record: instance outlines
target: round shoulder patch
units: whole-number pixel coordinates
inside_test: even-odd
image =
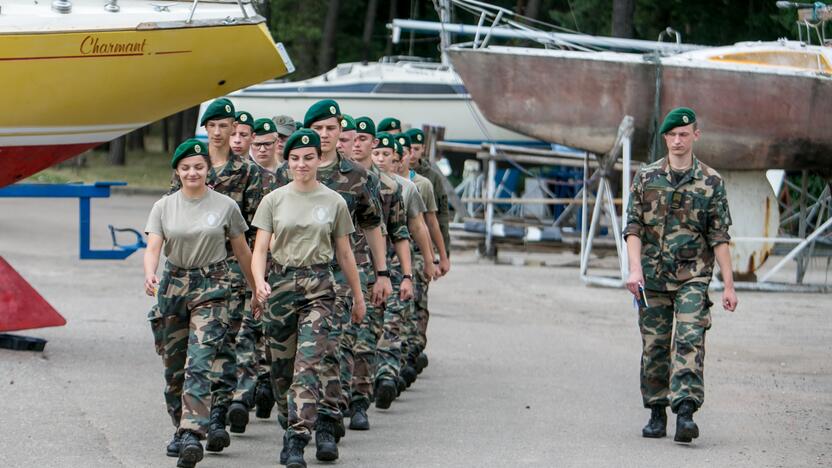
[[[193,149],[194,149],[195,153],[201,153],[201,147],[198,143],[197,145],[195,145]]]
[[[231,108],[230,105],[226,104],[225,107],[225,111],[229,113],[231,112]]]
[[[303,135],[301,139],[302,144],[308,144],[310,140],[308,136],[307,135]]]
[[[335,106],[330,106],[330,108],[329,109],[331,114],[334,115],[337,113]]]
[[[361,130],[365,130],[367,127],[367,126],[366,122],[361,122],[359,123],[359,127]]]

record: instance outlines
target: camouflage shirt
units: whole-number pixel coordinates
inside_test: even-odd
[[[394,243],[404,240],[410,240],[410,236],[407,225],[408,220],[406,214],[402,194],[402,188],[400,184],[388,175],[383,173],[374,165],[370,169],[371,173],[377,175],[380,181],[380,197],[383,215],[383,223],[386,227],[387,235],[387,249],[389,258],[395,256],[395,252]]]
[[[208,175],[207,184],[217,192],[228,196],[236,202],[249,228],[245,235],[249,245],[253,246],[257,230],[252,225],[253,218],[261,200],[269,191],[269,185],[263,170],[251,161],[242,159],[237,155],[229,153],[228,162],[217,172],[216,168],[211,168]],[[171,182],[171,186],[168,194],[174,193],[180,189],[181,183],[174,170]],[[227,244],[228,258],[233,258],[233,253],[229,244]]]
[[[446,254],[449,255],[450,244],[449,227],[449,214],[448,197],[443,182],[444,176],[437,170],[432,167],[425,157],[422,157],[417,165],[414,169],[418,174],[428,179],[433,185],[437,208],[437,218],[445,245],[446,249]]]
[[[366,266],[371,264],[368,246],[364,238],[363,229],[372,229],[382,225],[382,212],[380,199],[378,178],[356,163],[338,154],[337,159],[334,164],[325,168],[318,168],[317,179],[329,188],[338,192],[345,199],[356,230],[351,236],[355,258],[358,266]],[[288,184],[291,180],[291,174],[288,168],[288,163],[284,162],[275,172],[275,188]]]
[[[718,173],[694,157],[692,169],[674,186],[666,158],[642,168],[636,176],[633,183],[624,237],[635,235],[642,240],[641,260],[645,281],[645,288],[658,291],[675,291],[684,283],[691,281],[709,283],[713,272],[714,256],[713,247],[730,241],[728,230],[731,220],[726,193],[722,179]]]

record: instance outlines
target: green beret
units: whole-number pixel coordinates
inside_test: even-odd
[[[412,144],[424,144],[425,138],[424,132],[420,129],[416,128],[410,128],[405,134],[410,137]]]
[[[295,121],[294,123],[295,127],[295,130],[299,130],[303,128],[303,123],[299,121]]]
[[[394,118],[385,118],[378,124],[377,129],[378,132],[386,132],[389,130],[401,130],[401,123],[398,119]]]
[[[285,136],[289,136],[297,130],[294,119],[290,116],[286,115],[278,115],[271,118],[276,127],[277,132],[281,135]]]
[[[377,134],[376,139],[377,137],[378,141],[374,149],[383,148],[390,148],[396,150],[396,142],[394,136],[384,132]]]
[[[277,133],[277,127],[271,119],[267,118],[259,118],[254,123],[254,134],[261,136],[270,134]]]
[[[233,103],[228,98],[220,98],[213,101],[207,108],[203,114],[200,121],[200,126],[204,126],[208,121],[229,118],[236,119],[235,112]]]
[[[396,154],[397,152],[400,157],[404,156],[403,155],[403,147],[394,137],[394,142]]]
[[[355,120],[356,129],[357,133],[369,134],[375,137],[376,133],[376,129],[375,124],[371,118],[364,116],[366,117],[360,117]]]
[[[349,115],[343,113],[341,120],[341,125],[342,131],[347,131],[356,130],[356,123],[354,119]]]
[[[195,138],[191,138],[180,144],[176,149],[172,158],[171,163],[172,168],[176,169],[177,164],[181,159],[192,156],[197,155],[209,156],[208,149],[208,145]]]
[[[235,121],[239,124],[250,125],[253,129],[254,121],[255,120],[251,114],[245,111],[237,111],[235,114]]]
[[[337,102],[331,99],[326,99],[317,102],[310,107],[304,116],[303,127],[308,128],[314,123],[318,121],[334,117],[338,118],[341,114],[339,106]]]
[[[677,127],[689,125],[696,122],[696,117],[695,113],[692,109],[684,107],[679,107],[670,111],[665,118],[660,128],[659,133],[664,134]]]
[[[399,144],[403,146],[404,147],[410,148],[411,146],[411,138],[406,134],[402,133],[395,135],[395,136]]]
[[[288,160],[288,157],[291,150],[299,148],[312,147],[320,149],[320,137],[316,132],[308,129],[301,129],[292,134],[285,143],[283,153],[284,160]]]

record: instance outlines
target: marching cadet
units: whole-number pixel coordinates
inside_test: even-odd
[[[272,358],[293,362],[293,374],[288,395],[288,428],[285,435],[281,462],[289,468],[306,467],[303,452],[318,418],[318,404],[322,399],[321,362],[325,356],[333,354],[338,342],[331,339],[330,330],[339,326],[340,317],[335,316],[335,288],[331,263],[336,259],[352,293],[353,305],[351,315],[353,323],[360,323],[365,313],[363,295],[349,238],[354,229],[347,205],[343,197],[317,180],[317,171],[322,162],[320,139],[316,132],[304,128],[292,135],[286,143],[283,153],[293,180],[267,195],[257,212],[253,223],[258,229],[252,265],[256,286],[257,300],[269,302],[263,318]],[[264,280],[266,272],[266,256],[270,250],[273,258],[268,282]],[[322,457],[326,460],[337,459],[337,450],[334,457]]]
[[[337,151],[341,154],[349,157],[353,144],[354,139],[356,135],[356,123],[352,116],[344,114],[341,119],[341,132],[338,138]]]
[[[728,230],[731,220],[724,183],[719,174],[695,157],[692,148],[701,135],[693,109],[681,107],[669,111],[660,128],[668,150],[668,156],[640,169],[633,182],[626,227],[624,231],[629,261],[627,289],[639,299],[639,325],[642,337],[641,388],[644,407],[651,409],[651,416],[641,435],[657,439],[666,435],[666,406],[677,414],[675,441],[688,443],[699,436],[699,428],[693,420],[693,414],[704,402],[703,376],[706,332],[711,326],[710,302],[708,291],[715,259],[719,265],[724,285],[722,307],[733,312],[737,305],[730,258]]]
[[[401,124],[400,120],[392,117],[388,117],[381,120],[378,125],[376,130],[378,134],[383,133],[387,133],[390,135],[396,135],[402,131]]]
[[[254,118],[250,113],[243,111],[237,111],[235,114],[235,120],[236,124],[230,138],[230,146],[233,153],[244,160],[249,159],[249,150],[254,139],[253,132]]]
[[[239,259],[238,267],[249,286],[254,284],[250,268],[251,254],[244,235],[248,227],[235,201],[211,189],[206,185],[211,165],[208,146],[198,140],[191,139],[182,143],[176,150],[171,162],[181,183],[180,189],[154,203],[147,223],[148,245],[144,256],[145,290],[148,295],[158,297],[158,309],[163,325],[161,338],[164,349],[166,388],[165,392],[169,413],[177,430],[175,438],[179,438],[178,466],[184,468],[192,467],[204,457],[201,441],[209,431],[209,409],[211,405],[211,374],[215,357],[225,342],[229,323],[229,304],[232,294],[229,278],[227,239],[234,259]],[[161,281],[155,276],[162,247],[167,259]]]
[[[430,239],[422,216],[426,209],[413,183],[398,176],[395,172],[395,159],[398,155],[395,137],[384,132],[377,135],[376,145],[372,151],[372,160],[385,176],[390,177],[402,188],[402,196],[409,227],[419,248],[427,251],[431,262],[421,264],[422,270],[416,271],[415,261],[409,269],[405,257],[397,251],[390,259],[391,269],[396,278],[401,278],[402,294],[394,294],[389,297],[384,311],[383,334],[377,348],[379,364],[376,374],[377,392],[375,402],[377,409],[387,409],[400,391],[402,382],[401,369],[403,344],[407,328],[405,322],[410,319],[413,308],[414,277],[423,276],[432,279],[434,272]],[[407,297],[404,293],[405,285],[409,287]],[[416,250],[411,250],[411,259]]]
[[[208,135],[208,151],[212,162],[207,182],[217,192],[231,197],[237,204],[245,220],[250,225],[264,192],[262,171],[253,162],[241,159],[230,150],[230,136],[236,124],[233,104],[227,98],[219,98],[209,105],[200,120]],[[227,411],[237,384],[237,362],[235,348],[237,334],[240,329],[243,320],[247,291],[240,264],[229,247],[227,260],[230,285],[229,326],[226,338],[214,361],[210,425],[205,450],[219,452],[230,445],[230,434],[226,431]],[[246,233],[246,241],[253,246],[255,230],[251,227]],[[174,174],[171,193],[179,189],[182,181]]]
[[[277,133],[277,137],[275,153],[275,157],[278,161],[278,165],[283,163],[283,151],[285,143],[291,135],[293,133],[297,130],[294,119],[290,116],[286,115],[278,115],[271,118],[276,127]]]
[[[356,262],[360,265],[372,261],[375,271],[376,280],[371,292],[373,304],[379,304],[388,297],[392,288],[385,260],[386,247],[381,228],[381,209],[378,191],[378,181],[364,169],[337,152],[336,146],[341,129],[341,113],[337,102],[327,99],[313,104],[305,114],[303,127],[314,131],[319,135],[322,154],[317,176],[321,183],[339,193],[347,203],[350,215],[367,240],[372,259],[361,250],[356,250]],[[349,321],[352,296],[343,271],[339,265],[333,265],[336,283],[335,325],[330,331],[330,340],[337,344],[332,353],[328,353],[322,358],[320,374],[324,390],[318,413],[316,436],[317,458],[321,460],[332,460],[338,457],[337,440],[345,434],[341,404],[342,385],[340,379],[340,342],[345,325]],[[273,355],[272,377],[277,393],[278,408],[283,416],[287,411],[281,406],[291,375],[292,362],[275,360]],[[277,186],[288,184],[292,176],[288,170],[288,166],[285,162],[276,173]]]
[[[439,258],[437,262],[437,276],[440,277],[447,273],[450,267],[442,226],[438,219],[437,214],[440,210],[435,186],[428,178],[423,176],[413,169],[410,134],[406,133],[396,137],[401,149],[401,167],[402,175],[412,180],[419,190],[420,195],[425,203],[427,210],[424,216]],[[407,350],[407,364],[402,373],[408,386],[412,383],[427,365],[427,357],[424,352],[427,342],[427,328],[429,319],[428,300],[429,282],[417,276],[416,281],[416,294],[413,318],[416,333],[408,336],[408,342],[405,346]],[[421,252],[417,252],[415,256],[417,267],[425,260]],[[421,130],[415,129],[412,133],[420,142],[424,139]],[[437,173],[430,172],[437,177],[443,177]]]
[[[253,161],[262,168],[271,173],[275,172],[279,164],[276,155],[276,150],[278,146],[278,133],[277,128],[272,119],[265,118],[261,118],[254,121],[254,139],[251,146],[251,152]]]

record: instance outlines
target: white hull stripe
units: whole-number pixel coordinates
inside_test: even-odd
[[[93,143],[101,143],[113,140],[133,130],[135,128],[127,128],[120,130],[114,130],[95,132],[73,133],[69,133],[45,135],[28,135],[6,136],[0,135],[0,147],[23,146],[42,146]]]

